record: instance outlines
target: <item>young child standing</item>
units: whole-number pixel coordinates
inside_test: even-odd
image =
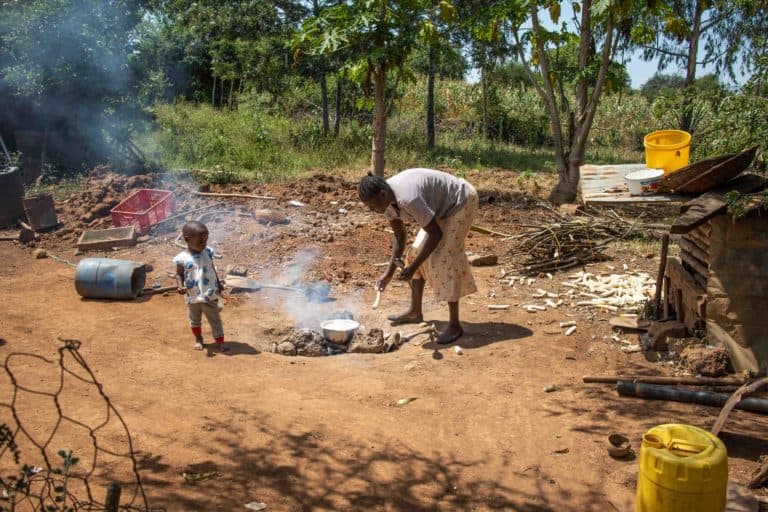
[[[195,337],[195,349],[203,350],[203,338],[201,332],[201,320],[203,313],[208,320],[217,347],[223,352],[227,350],[224,344],[224,333],[219,308],[219,295],[223,288],[217,274],[213,260],[213,250],[207,246],[209,232],[205,225],[196,221],[189,221],[182,227],[182,235],[187,244],[187,250],[180,252],[173,260],[176,265],[176,281],[178,293],[184,295],[188,310],[191,329]]]

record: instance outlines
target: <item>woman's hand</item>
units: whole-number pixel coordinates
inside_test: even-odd
[[[394,274],[393,270],[388,269],[379,279],[376,284],[376,289],[379,291],[384,291],[387,286],[390,282]]]
[[[400,272],[397,278],[402,281],[409,281],[413,278],[413,274],[414,274],[418,267],[410,266],[405,266]]]

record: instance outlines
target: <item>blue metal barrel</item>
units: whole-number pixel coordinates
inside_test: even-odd
[[[85,298],[112,299],[135,299],[143,290],[146,280],[146,274],[144,265],[133,261],[104,258],[88,258],[80,261],[76,267],[75,286],[78,294]]]

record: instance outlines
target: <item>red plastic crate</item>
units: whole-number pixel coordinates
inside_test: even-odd
[[[171,215],[175,207],[175,198],[173,192],[165,190],[147,189],[140,189],[121,202],[110,211],[114,227],[120,227],[134,225],[137,231],[142,233],[146,231],[152,226]]]

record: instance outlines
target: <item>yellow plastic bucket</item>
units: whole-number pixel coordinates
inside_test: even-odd
[[[663,169],[667,174],[688,165],[691,136],[688,132],[677,130],[661,130],[652,132],[644,137],[644,143],[647,168]]]
[[[644,434],[641,444],[636,502],[636,512],[721,512],[725,511],[728,475],[727,454],[725,444],[709,432],[694,426],[679,424],[665,424],[653,428]]]

